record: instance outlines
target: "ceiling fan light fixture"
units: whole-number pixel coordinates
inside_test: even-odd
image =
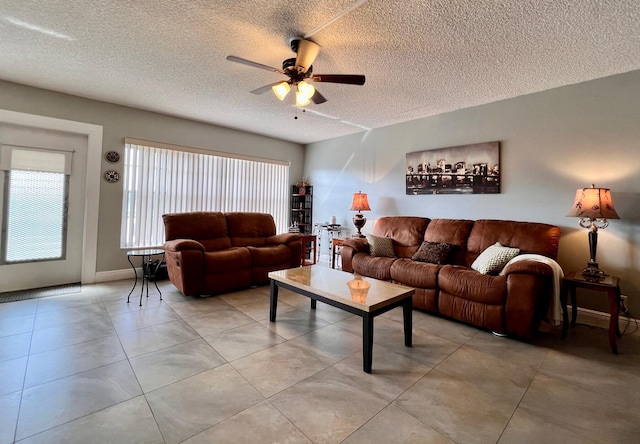
[[[300,81],[297,85],[296,92],[296,106],[306,106],[310,104],[311,99],[315,93],[315,88],[309,83],[304,81]]]
[[[287,94],[289,93],[290,89],[290,85],[285,81],[273,86],[272,89],[274,93],[279,100],[283,101]]]

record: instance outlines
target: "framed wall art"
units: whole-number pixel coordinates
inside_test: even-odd
[[[467,145],[406,153],[406,195],[434,194],[487,194],[500,193],[500,141]]]

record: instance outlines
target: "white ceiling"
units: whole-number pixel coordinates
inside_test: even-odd
[[[0,79],[235,128],[300,143],[308,143],[566,85],[640,69],[640,3],[636,0],[395,0],[251,0],[135,0],[0,0]],[[295,56],[287,44],[290,37],[306,34],[326,24],[310,37],[323,48],[314,64],[314,74],[366,74],[365,86],[315,84],[329,102],[309,106],[305,113],[296,110],[290,97],[283,104],[270,92],[257,96],[248,92],[285,77],[278,74],[226,61],[226,55],[234,55],[279,68],[284,59]],[[334,21],[329,21],[355,5],[359,6]]]

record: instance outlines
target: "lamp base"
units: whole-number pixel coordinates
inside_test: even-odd
[[[600,270],[597,262],[590,261],[585,269],[581,273],[585,278],[595,280],[600,280],[604,279],[607,275],[604,271]]]
[[[367,237],[361,233],[361,229],[363,228],[366,223],[366,219],[363,215],[362,213],[358,212],[352,219],[355,226],[357,230],[357,234],[353,237],[363,238]]]

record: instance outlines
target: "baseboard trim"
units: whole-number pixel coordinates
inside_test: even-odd
[[[582,324],[605,329],[609,328],[610,317],[609,313],[592,310],[580,307],[578,307],[577,317],[576,322]],[[623,317],[625,316],[619,316],[619,326],[621,330],[625,329],[629,323],[635,325],[640,322],[638,319]],[[568,306],[568,313],[571,315],[572,306]]]
[[[103,282],[107,282],[128,279],[134,279],[134,274],[133,269],[129,268],[128,269],[114,270],[102,272],[96,272],[95,277],[95,283]],[[139,273],[141,273],[141,267],[136,270]]]

